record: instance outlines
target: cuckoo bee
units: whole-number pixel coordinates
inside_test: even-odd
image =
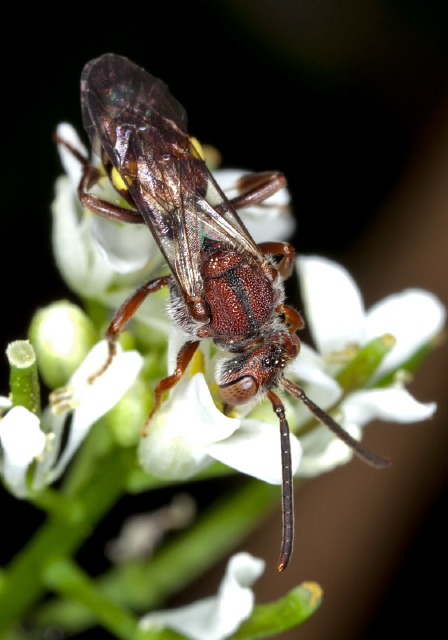
[[[147,224],[172,272],[142,284],[119,309],[108,328],[109,357],[99,375],[106,369],[114,356],[117,336],[148,294],[167,286],[170,294],[169,311],[171,318],[187,337],[178,354],[175,370],[156,385],[154,406],[148,421],[160,406],[163,394],[174,387],[184,374],[201,340],[208,338],[229,355],[220,364],[216,374],[219,393],[226,408],[267,397],[279,421],[282,470],[282,499],[283,521],[281,552],[277,567],[280,572],[286,568],[291,558],[294,532],[293,497],[289,427],[277,388],[283,388],[304,403],[312,414],[370,465],[381,468],[388,465],[388,460],[373,453],[352,437],[306,395],[301,387],[284,377],[285,367],[298,356],[300,347],[297,331],[305,325],[300,313],[285,303],[284,281],[293,271],[294,251],[289,243],[268,241],[257,246],[236,211],[264,200],[286,184],[285,176],[278,172],[255,173],[242,179],[238,196],[229,201],[207,168],[196,140],[188,135],[186,110],[169,92],[167,85],[124,57],[107,53],[84,66],[81,81],[81,99],[83,123],[95,153],[100,157],[113,185],[131,208],[126,208],[104,200],[89,191],[99,176],[99,171],[67,143],[59,140],[77,156],[83,167],[78,193],[82,204],[96,214],[122,223]]]

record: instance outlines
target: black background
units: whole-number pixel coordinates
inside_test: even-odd
[[[355,1],[311,2],[233,2],[209,4],[196,0],[192,2],[150,3],[141,6],[63,5],[51,12],[35,7],[22,16],[13,12],[14,46],[3,50],[2,147],[3,161],[1,277],[3,290],[1,323],[3,344],[25,336],[34,309],[61,297],[71,297],[53,265],[50,244],[50,207],[54,181],[60,170],[51,136],[57,123],[65,119],[80,129],[79,76],[85,62],[108,51],[125,55],[164,80],[189,113],[190,129],[201,141],[212,143],[222,152],[225,164],[254,170],[281,169],[288,177],[299,227],[293,244],[299,252],[324,254],[349,264],[359,241],[366,242],[377,213],[388,200],[420,142],[430,136],[445,111],[448,92],[448,19],[443,2]],[[447,533],[441,518],[447,502],[442,491],[429,500],[426,522],[407,536],[411,546],[404,562],[362,632],[354,631],[350,638],[377,638],[389,612],[404,635],[407,623],[416,624],[405,607],[415,596],[410,584],[425,579],[430,583],[446,554],[441,531]],[[16,513],[28,519],[21,535],[25,541],[34,525],[34,514],[23,504]],[[1,495],[2,512],[12,518],[16,511],[16,501]],[[2,559],[7,561],[22,541],[16,538],[2,547]],[[3,360],[1,368],[3,393],[7,387],[7,371]],[[301,576],[299,558],[297,581],[314,576]],[[265,589],[264,600],[274,598]],[[437,615],[437,603],[437,599],[431,615]]]

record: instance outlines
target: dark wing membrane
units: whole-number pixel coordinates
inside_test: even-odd
[[[113,54],[106,54],[85,64],[81,77],[81,104],[84,127],[87,133],[96,153],[101,157],[101,148],[98,148],[98,140],[103,147],[101,132],[105,125],[130,109],[135,113],[148,117],[156,106],[164,115],[167,121],[172,121],[182,132],[187,133],[187,115],[185,110],[182,106],[171,94],[166,84],[126,58]]]
[[[136,205],[152,232],[184,295],[195,297],[202,295],[199,255],[207,239],[223,243],[259,261],[265,259],[203,162],[192,148],[186,129],[186,114],[183,108],[170,94],[165,84],[125,59],[109,54],[89,63],[84,70],[82,82],[82,99],[84,123],[92,143],[97,140],[127,185]]]
[[[189,296],[200,296],[203,287],[200,272],[200,253],[208,239],[220,243],[228,249],[232,248],[258,262],[267,260],[253,240],[201,159],[189,152],[182,158],[172,157],[153,159],[151,166],[141,168],[138,179],[129,189],[141,213],[154,235],[172,271],[184,293]],[[161,175],[165,189],[152,189],[155,175]]]
[[[212,175],[207,168],[204,162],[200,161],[202,165],[202,170],[204,174],[207,186],[205,197],[197,193],[197,205],[201,212],[201,218],[204,226],[210,229],[209,237],[218,241],[225,242],[228,246],[244,253],[256,260],[265,260],[265,256],[254,241],[240,218],[221,189]]]

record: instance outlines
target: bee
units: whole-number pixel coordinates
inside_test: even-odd
[[[300,342],[296,332],[305,326],[301,314],[285,303],[284,282],[292,273],[294,258],[293,246],[285,242],[255,243],[237,213],[238,209],[261,202],[284,186],[287,179],[279,172],[266,172],[246,176],[240,182],[238,196],[229,201],[206,166],[198,143],[188,134],[186,110],[170,93],[166,84],[125,58],[107,53],[85,65],[81,79],[81,99],[83,123],[93,149],[101,160],[114,187],[131,208],[124,208],[89,193],[100,172],[66,142],[59,140],[81,161],[83,169],[78,192],[82,204],[96,214],[118,222],[148,225],[172,273],[144,283],[124,303],[115,315],[106,333],[109,347],[108,361],[95,377],[102,374],[115,356],[117,336],[147,296],[165,286],[169,287],[169,316],[187,337],[178,354],[175,370],[156,385],[154,405],[148,421],[160,407],[163,394],[172,389],[184,374],[202,339],[209,338],[221,350],[229,354],[220,364],[216,374],[219,394],[225,409],[267,397],[279,421],[282,470],[282,544],[277,568],[280,572],[287,567],[292,554],[294,529],[290,434],[284,406],[276,390],[281,387],[303,402],[314,416],[370,465],[380,468],[388,466],[388,460],[370,451],[351,436],[307,396],[301,387],[284,377],[284,370],[299,354]]]

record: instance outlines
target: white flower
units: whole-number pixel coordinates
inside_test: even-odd
[[[264,569],[264,562],[245,553],[239,553],[232,557],[229,561],[225,575],[216,595],[196,602],[190,605],[180,608],[166,611],[152,612],[141,619],[139,625],[143,630],[157,629],[167,627],[192,640],[223,640],[231,636],[250,615],[254,605],[254,594],[250,588],[254,581],[260,576]]]
[[[322,350],[321,355],[304,344],[299,356],[286,373],[303,382],[310,398],[325,410],[339,404],[336,420],[354,437],[360,440],[362,428],[371,420],[380,419],[401,422],[413,422],[428,419],[436,409],[435,403],[421,404],[397,382],[391,387],[361,389],[343,396],[343,391],[333,376],[337,369],[332,356],[342,354],[355,343],[360,346],[383,334],[391,327],[398,342],[378,369],[382,375],[404,362],[440,331],[444,321],[444,309],[434,296],[420,291],[405,292],[400,296],[394,296],[375,306],[371,312],[365,313],[359,291],[347,272],[338,265],[319,258],[300,258],[299,264],[311,330]],[[140,442],[140,456],[143,467],[154,475],[171,479],[186,479],[207,467],[215,459],[238,470],[271,483],[281,483],[281,469],[278,424],[248,417],[239,419],[226,417],[215,407],[202,374],[198,374],[191,379],[186,376],[172,391],[170,397],[156,413],[148,427],[148,435]],[[303,449],[298,475],[308,476],[326,471],[351,459],[352,451],[323,425],[300,436],[300,446],[295,436],[290,436],[295,469]],[[285,398],[288,419],[300,435],[300,426],[306,424],[312,417],[304,405],[290,398]],[[421,331],[402,331],[397,316],[404,322],[417,314],[414,304],[421,318]],[[170,339],[169,372],[172,368],[179,345]],[[391,315],[391,322],[387,323],[387,308]],[[375,372],[372,382],[380,375]]]
[[[395,337],[397,343],[381,364],[375,375],[375,379],[396,368],[410,358],[416,351],[429,342],[442,330],[446,315],[445,308],[433,294],[419,289],[410,289],[387,297],[373,306],[369,311],[365,311],[360,291],[348,272],[341,266],[329,260],[318,257],[302,256],[297,259],[308,323],[319,352],[323,357],[327,357],[333,353],[342,351],[349,345],[356,344],[360,346],[379,336],[389,333]]]
[[[118,344],[118,353],[106,371],[90,384],[89,378],[100,370],[107,358],[107,343],[103,340],[95,346],[71,378],[65,390],[59,390],[57,415],[47,407],[42,416],[42,420],[23,407],[13,407],[0,422],[0,439],[3,453],[0,465],[0,470],[11,492],[18,497],[23,498],[29,495],[26,478],[30,463],[36,462],[31,489],[39,490],[59,477],[63,472],[93,424],[116,404],[129,388],[137,376],[142,364],[142,357],[135,351],[122,352]],[[65,423],[70,416],[71,422],[68,438],[63,451],[60,451]]]
[[[237,210],[249,232],[257,243],[269,241],[283,241],[291,236],[295,228],[295,220],[291,214],[290,207],[290,195],[288,189],[284,187],[260,203]],[[229,200],[241,194],[237,187],[239,181],[243,176],[252,174],[250,172],[238,169],[217,169],[213,174],[216,180]]]
[[[66,281],[72,289],[85,297],[105,299],[111,285],[127,290],[140,283],[162,263],[162,257],[152,236],[145,224],[119,224],[84,210],[79,201],[77,190],[82,172],[82,166],[78,159],[63,145],[59,143],[58,148],[67,175],[59,178],[56,184],[56,196],[52,205],[53,219],[53,248],[57,264]],[[63,122],[57,129],[57,136],[86,158],[88,154],[73,127]],[[118,203],[118,196],[106,179],[102,179],[91,191],[101,198]]]
[[[112,283],[132,284],[144,280],[146,274],[153,272],[163,263],[162,256],[146,224],[122,224],[113,222],[98,215],[86,214],[79,201],[77,191],[82,173],[82,165],[66,146],[58,144],[61,160],[67,175],[58,179],[56,186],[56,197],[52,207],[53,215],[53,246],[58,267],[71,288],[86,297],[102,298]],[[295,223],[289,209],[290,195],[285,187],[262,202],[240,210],[241,217],[258,243],[267,240],[283,240],[293,232]],[[231,198],[239,194],[236,186],[239,179],[248,172],[240,170],[218,170],[214,175],[226,195]],[[57,127],[57,137],[67,143],[83,157],[87,159],[88,153],[71,124],[63,123]],[[119,204],[119,197],[105,176],[91,191],[100,198]],[[93,164],[99,160],[92,159]]]
[[[148,426],[147,435],[140,440],[140,459],[143,467],[155,476],[173,480],[186,479],[196,474],[217,460],[239,471],[273,484],[280,484],[282,476],[279,427],[261,420],[229,418],[225,416],[216,408],[202,373],[197,373],[192,377],[185,376],[172,391],[169,398],[154,415]],[[291,435],[291,443],[293,470],[297,469],[299,463],[301,448],[295,436]]]
[[[319,353],[304,345],[299,356],[291,368],[292,375],[307,384],[308,395],[325,410],[334,405],[342,397],[342,390],[328,372],[335,373],[335,365],[331,363],[348,348],[363,345],[387,333],[392,334],[396,341],[395,345],[382,361],[369,382],[369,386],[386,374],[394,371],[440,332],[445,320],[445,309],[436,296],[421,290],[409,290],[388,297],[365,312],[360,292],[346,270],[331,261],[316,257],[299,257],[297,261],[306,310],[305,316],[318,349]],[[392,387],[363,389],[350,393],[342,400],[337,418],[342,427],[359,439],[363,425],[375,419],[403,422],[413,422],[429,419],[437,409],[435,403],[418,403],[398,381]],[[322,472],[346,461],[352,456],[350,450],[322,426],[300,438],[304,451],[298,475],[312,475]],[[306,410],[303,406],[299,411],[302,422],[307,420]]]
[[[362,426],[374,418],[412,422],[430,417],[435,411],[435,403],[420,404],[396,381],[392,388],[365,389],[342,397],[343,391],[334,378],[338,366],[329,361],[386,333],[394,335],[397,344],[384,358],[369,382],[370,388],[388,372],[394,372],[439,331],[444,321],[444,309],[438,300],[427,292],[411,290],[392,296],[365,313],[361,296],[353,280],[342,267],[323,259],[306,257],[298,259],[306,308],[306,317],[318,348],[318,353],[303,344],[300,355],[290,368],[291,375],[304,382],[309,396],[325,410],[339,405],[340,416],[336,416],[343,427],[355,437],[360,438]],[[181,381],[152,420],[147,438],[142,441],[140,451],[143,466],[150,472],[172,478],[186,478],[203,469],[215,458],[245,472],[272,482],[280,481],[280,466],[277,458],[273,471],[267,458],[274,458],[272,448],[278,427],[262,421],[228,419],[215,408],[204,381],[199,377]],[[62,272],[73,289],[86,296],[95,298],[116,309],[137,282],[143,282],[160,262],[160,253],[146,225],[117,224],[81,210],[76,191],[81,173],[81,163],[61,144],[61,156],[69,178],[60,178],[53,210],[55,215],[54,232],[55,253]],[[284,188],[262,203],[240,211],[242,218],[253,232],[257,241],[283,239],[290,233],[293,223],[289,213],[289,194]],[[300,437],[304,450],[299,473],[305,475],[321,472],[349,459],[352,453],[322,426]],[[148,297],[137,313],[139,319],[166,332],[168,324],[163,313],[161,297],[155,294]],[[243,171],[217,171],[215,177],[229,198],[239,195],[237,184]],[[86,157],[86,152],[70,125],[60,125],[57,135]],[[100,197],[120,202],[106,179],[93,187]],[[311,418],[302,404],[289,418],[292,425],[299,427]],[[300,449],[295,439],[291,438],[297,461]],[[256,446],[259,463],[250,454]],[[257,222],[252,229],[251,219]]]
[[[2,454],[0,461],[0,472],[12,493],[19,497],[24,497],[28,494],[25,478],[29,466],[44,450],[46,439],[45,434],[41,431],[39,417],[23,407],[18,406],[11,409],[0,421],[0,439]]]
[[[183,480],[195,475],[217,460],[237,470],[272,484],[281,484],[282,474],[279,426],[272,411],[273,423],[258,419],[227,417],[216,407],[203,374],[197,373],[191,377],[188,372],[172,391],[169,397],[152,418],[147,429],[147,435],[141,439],[139,453],[142,466],[150,473],[158,477],[174,480]],[[168,347],[168,371],[173,371],[177,354],[184,339],[180,331],[172,327]],[[300,462],[301,448],[296,436],[291,435],[292,468],[296,470]],[[207,371],[212,368],[209,357],[205,357]]]
[[[164,260],[156,242],[146,224],[121,224],[92,213],[81,206],[77,192],[82,173],[82,164],[64,144],[59,143],[58,148],[66,174],[56,181],[56,195],[52,204],[53,222],[52,238],[54,255],[60,272],[71,289],[83,297],[98,300],[112,309],[117,309],[136,287],[158,274]],[[255,234],[256,241],[284,239],[294,230],[294,222],[289,209],[290,193],[284,188],[262,203],[240,210],[243,220]],[[167,334],[167,324],[161,296],[154,294],[148,296],[136,313],[136,318],[151,327]],[[73,127],[65,122],[57,127],[57,139],[63,140],[84,158],[88,158],[88,153]],[[219,184],[230,198],[238,194],[235,184],[245,171],[223,170],[215,173]],[[123,206],[123,202],[105,175],[92,187],[91,192],[102,199]],[[91,163],[99,166],[99,159],[93,156]]]

